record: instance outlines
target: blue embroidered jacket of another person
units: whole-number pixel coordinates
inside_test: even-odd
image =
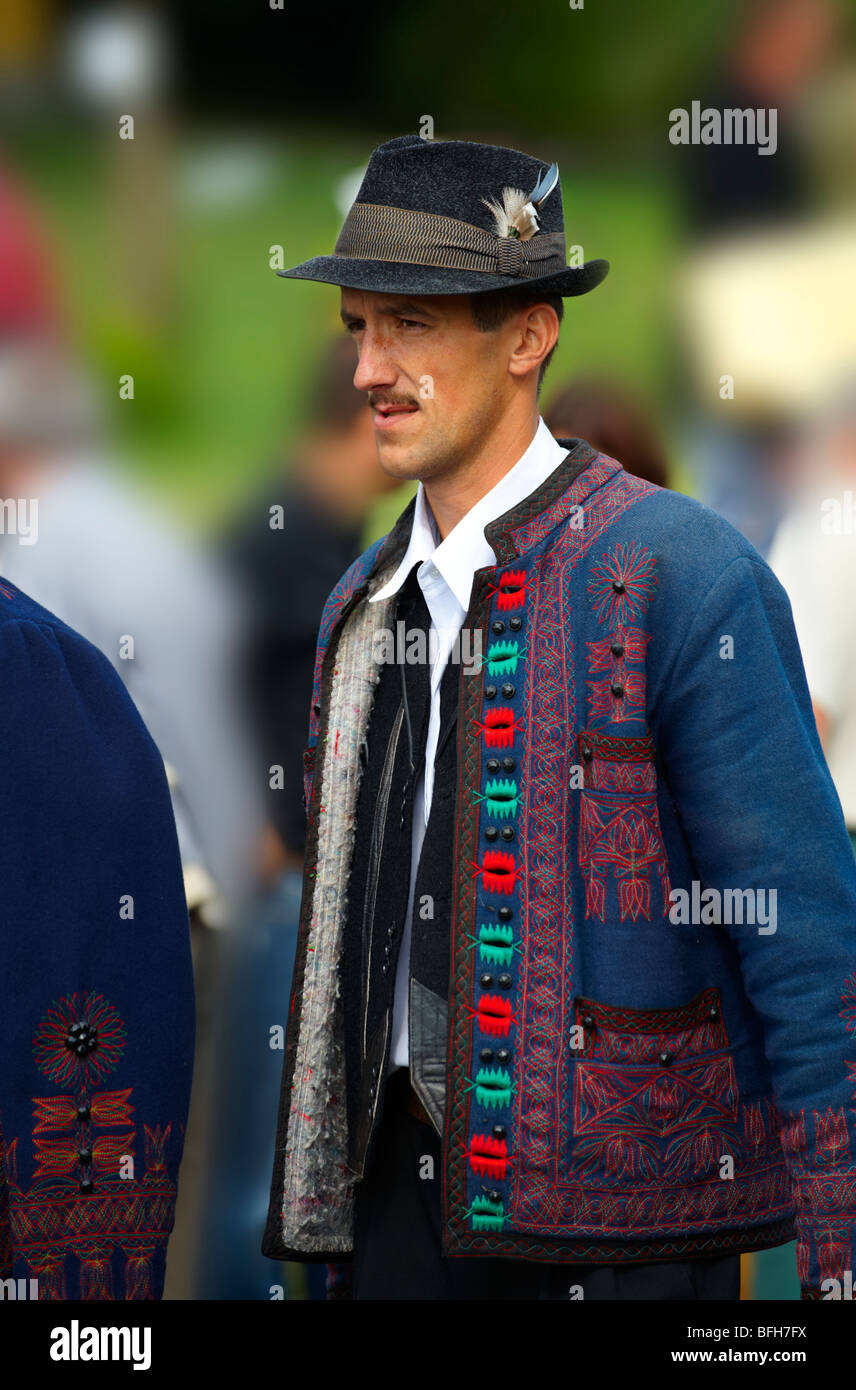
[[[161,1297],[192,1074],[194,1012],[189,930],[175,827],[162,759],[115,670],[93,645],[4,580],[0,582],[0,718],[4,740],[0,794],[0,876],[4,900],[0,981],[0,1129],[0,1278],[16,1280],[17,1296],[47,1299],[151,1299]]]
[[[460,681],[451,960],[443,1132],[444,1253],[579,1263],[645,1261],[764,1248],[795,1237],[804,1298],[842,1292],[856,1252],[856,864],[818,739],[787,597],[767,565],[734,527],[691,499],[639,480],[582,441],[559,441],[571,452],[541,488],[484,530],[498,561],[475,575],[465,627],[482,635],[484,671]],[[275,1258],[347,1260],[354,1237],[339,977],[360,763],[377,677],[372,645],[378,628],[389,628],[393,600],[367,601],[393,574],[409,539],[412,503],[392,531],[351,567],[328,601],[321,627],[306,766],[309,833],[300,940],[290,1012],[272,1196],[264,1250]],[[511,824],[513,840],[492,831]]]

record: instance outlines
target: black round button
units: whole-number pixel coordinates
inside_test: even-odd
[[[515,686],[509,682],[502,685],[502,693],[505,698],[510,699],[514,697],[515,693]]]
[[[616,698],[622,697],[625,689],[621,683],[612,683],[610,687],[612,695]]]
[[[591,761],[593,757],[593,751],[588,744],[582,746],[581,755],[584,761]]]
[[[485,1064],[492,1063],[494,1056],[494,1052],[490,1049],[486,1048],[481,1050],[480,1055],[480,1061]]]
[[[512,918],[512,909],[506,906],[503,906],[498,909],[498,916],[501,921],[510,921]]]
[[[387,976],[390,970],[391,966],[388,960],[383,963],[381,967],[381,971],[384,976]]]
[[[480,981],[481,987],[486,989],[491,987],[493,984],[493,977],[490,973],[481,974]]]
[[[491,758],[487,760],[486,766],[488,773],[495,774],[500,770],[500,761],[496,758]]]
[[[496,688],[493,684],[485,686],[484,691],[484,695],[487,700],[494,699],[496,695]]]
[[[504,1125],[499,1124],[492,1127],[492,1133],[493,1137],[499,1140],[505,1139],[507,1131]]]
[[[522,619],[518,616],[512,616],[509,621],[509,627],[514,631],[519,631],[522,626]]]
[[[613,643],[610,648],[611,652],[614,656],[619,657],[624,654],[624,645],[620,643]]]
[[[594,1016],[588,1012],[587,1014],[583,1015],[582,1020],[583,1027],[588,1030],[594,1030],[596,1025]]]
[[[514,837],[514,828],[508,825],[501,828],[501,838],[505,841],[511,841]]]
[[[516,766],[516,760],[512,757],[504,757],[502,760],[502,766],[504,770],[510,772],[514,770]]]
[[[668,1067],[671,1063],[673,1059],[672,1055],[669,1051],[664,1051],[659,1054],[659,1062],[664,1067]]]
[[[503,973],[498,978],[497,982],[500,988],[507,989],[511,988],[512,984],[512,979],[511,975],[507,973]]]
[[[392,948],[390,943],[388,942],[384,943],[383,951],[384,955],[387,959],[391,956],[391,952]]]
[[[501,1202],[501,1193],[495,1189],[491,1189],[487,1195],[492,1202],[497,1203]]]
[[[495,841],[498,837],[498,831],[495,826],[489,825],[485,830],[485,839],[490,842]]]
[[[380,1067],[378,1063],[375,1063],[372,1068],[372,1079],[377,1080],[380,1071]]]
[[[719,1016],[719,1010],[716,1004],[712,1004],[708,1010],[708,1018],[712,1021],[718,1020]]]
[[[68,1050],[73,1052],[79,1057],[85,1057],[97,1048],[97,1030],[87,1022],[77,1022],[71,1025],[65,1040],[65,1045]]]
[[[93,1191],[93,1182],[90,1176],[84,1176],[79,1183],[79,1192],[86,1193]]]
[[[87,1165],[91,1163],[92,1159],[92,1148],[86,1147],[78,1151],[78,1162],[82,1165]]]
[[[493,620],[492,627],[493,634],[500,635],[505,632],[505,623],[501,620]]]
[[[396,932],[396,928],[394,924],[387,927],[387,936],[390,940],[394,938]]]
[[[79,1123],[88,1123],[90,1119],[91,1113],[89,1106],[81,1106],[77,1108],[76,1117]]]
[[[503,1049],[497,1052],[497,1062],[504,1066],[508,1065],[511,1059],[511,1054],[507,1049]]]
[[[624,582],[620,580],[612,581],[612,587],[616,594],[624,593],[626,587]]]

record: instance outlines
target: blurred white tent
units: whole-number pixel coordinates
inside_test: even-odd
[[[743,235],[696,253],[679,274],[678,311],[688,335],[688,346],[700,404],[714,406],[720,401],[721,377],[730,376],[734,382],[734,399],[722,405],[740,418],[767,413],[789,420],[814,411],[828,398],[831,388],[856,370],[856,214],[761,234]]]

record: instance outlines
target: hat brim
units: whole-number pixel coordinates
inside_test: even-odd
[[[313,258],[289,269],[275,272],[279,277],[306,280],[383,293],[401,293],[415,296],[466,294],[525,287],[544,293],[569,297],[584,294],[596,288],[608,274],[609,261],[599,259],[537,279],[488,274],[478,271],[461,271],[437,267],[358,259],[328,255]]]

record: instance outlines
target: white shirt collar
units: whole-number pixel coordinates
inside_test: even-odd
[[[495,553],[485,537],[484,528],[531,494],[547,480],[569,452],[560,446],[539,415],[539,423],[529,447],[513,467],[465,515],[441,542],[421,481],[418,487],[411,533],[407,549],[393,576],[369,601],[377,602],[398,592],[414,565],[421,566],[417,577],[420,581],[435,570],[453,594],[463,613],[468,610],[473,577],[477,570],[497,563]]]

